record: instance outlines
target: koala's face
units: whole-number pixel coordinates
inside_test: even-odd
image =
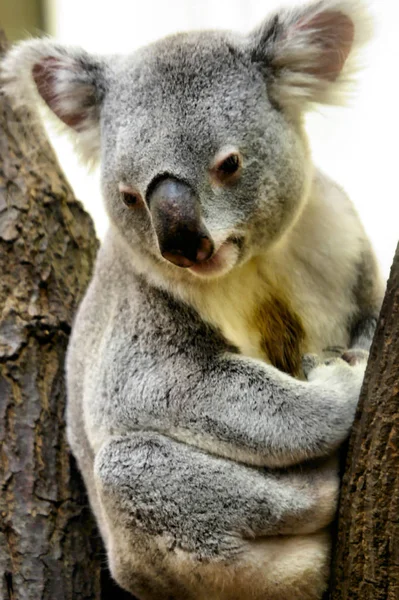
[[[117,66],[101,112],[102,136],[102,181],[105,200],[110,217],[130,243],[139,245],[154,256],[186,269],[189,275],[215,276],[224,273],[273,242],[293,220],[304,196],[308,167],[306,148],[298,127],[268,98],[267,81],[259,65],[224,35],[216,33],[194,33],[175,36],[152,45]]]
[[[104,198],[112,223],[136,253],[146,255],[189,278],[221,276],[276,241],[293,223],[306,199],[311,172],[306,142],[301,130],[302,113],[313,102],[335,102],[351,66],[347,59],[353,46],[361,44],[367,37],[367,22],[360,0],[320,0],[314,4],[279,12],[246,37],[216,31],[174,35],[126,57],[97,58],[79,50],[69,49],[45,40],[24,42],[9,54],[3,67],[6,77],[6,90],[15,95],[21,95],[21,81],[28,90],[36,89],[55,114],[77,134],[76,139],[87,156],[100,155]]]
[[[102,109],[102,182],[107,209],[112,220],[130,243],[139,245],[154,256],[186,269],[189,275],[215,276],[224,273],[265,247],[281,234],[292,221],[302,201],[307,177],[307,151],[299,131],[277,106],[273,106],[268,96],[267,83],[259,65],[224,35],[216,33],[194,33],[175,36],[154,44],[118,65]]]

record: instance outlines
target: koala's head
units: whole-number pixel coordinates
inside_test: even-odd
[[[302,126],[302,115],[315,102],[333,103],[341,100],[344,87],[353,69],[353,53],[366,39],[369,27],[364,8],[358,0],[321,0],[312,5],[278,12],[247,36],[210,31],[174,35],[123,57],[98,57],[45,40],[26,41],[10,52],[2,67],[8,93],[20,97],[25,89],[40,95],[57,117],[73,131],[84,157],[101,161],[103,195],[111,222],[131,247],[174,269],[192,276],[219,277],[263,250],[282,236],[296,220],[306,199],[311,178],[310,158]]]

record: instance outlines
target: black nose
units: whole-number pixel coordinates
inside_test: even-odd
[[[214,249],[214,245],[210,235],[203,222],[198,198],[191,187],[186,183],[172,177],[165,177],[150,188],[147,198],[159,244],[160,250],[164,258],[181,267],[189,267],[196,263],[203,262],[210,258]]]

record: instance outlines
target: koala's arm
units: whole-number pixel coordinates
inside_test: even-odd
[[[90,428],[98,441],[92,443],[99,448],[104,438],[99,432],[103,430],[105,435],[129,433],[134,430],[150,430],[159,432],[217,455],[251,464],[272,467],[284,467],[301,461],[331,454],[345,439],[352,423],[362,381],[364,364],[351,367],[341,359],[309,369],[308,381],[299,381],[262,362],[241,356],[225,343],[219,334],[201,322],[193,326],[195,319],[180,306],[172,310],[170,304],[161,309],[162,319],[150,312],[137,327],[142,333],[129,336],[124,342],[123,334],[115,330],[110,333],[110,346],[116,346],[111,340],[119,340],[114,356],[104,356],[102,368],[104,383],[99,395],[104,399],[104,408],[99,408],[96,401],[92,405],[93,416]],[[118,318],[125,328],[131,317],[119,314]]]
[[[144,371],[142,375],[142,405],[151,407],[150,414],[159,407],[162,415],[160,419],[143,415],[148,427],[216,454],[248,463],[271,467],[281,467],[332,453],[346,437],[352,422],[363,376],[363,366],[351,367],[340,361],[315,369],[314,378],[308,382],[298,381],[272,367],[231,354],[210,357],[205,364],[193,365],[188,372],[187,366],[173,361],[158,365],[156,379]],[[182,380],[173,377],[171,371],[177,374],[184,373]]]

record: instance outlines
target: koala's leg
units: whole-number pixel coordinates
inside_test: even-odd
[[[274,474],[215,457],[158,434],[138,432],[129,436],[113,438],[102,448],[95,460],[95,478],[98,497],[107,526],[106,543],[112,572],[121,585],[143,600],[217,600],[268,600],[315,600],[321,598],[325,586],[328,567],[329,537],[327,533],[315,533],[330,523],[334,515],[338,485],[335,466],[330,463],[319,467]]]

